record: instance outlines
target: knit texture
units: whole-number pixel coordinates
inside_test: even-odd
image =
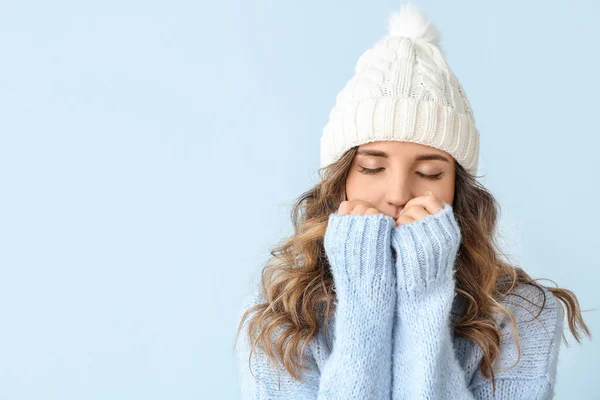
[[[355,67],[355,73],[337,95],[335,104],[331,111],[320,140],[320,165],[324,167],[335,162],[349,149],[358,145],[376,141],[406,141],[430,146],[447,152],[470,173],[476,174],[478,166],[479,146],[479,135],[469,101],[461,84],[449,66],[439,44],[439,33],[423,12],[410,2],[390,17],[389,34],[361,54]]]
[[[502,330],[499,358],[496,362],[496,394],[492,397],[492,382],[480,372],[479,365],[483,355],[476,343],[462,337],[454,337],[452,325],[464,310],[464,300],[455,294],[454,265],[461,238],[451,205],[446,204],[443,210],[418,221],[396,227],[392,218],[383,214],[363,215],[347,215],[331,214],[324,239],[324,245],[333,276],[336,295],[336,310],[330,320],[328,341],[322,329],[304,350],[310,367],[300,380],[294,380],[281,365],[272,364],[260,348],[256,347],[250,360],[250,344],[247,340],[247,318],[240,333],[236,349],[243,399],[534,399],[552,399],[554,392],[558,355],[563,327],[563,311],[555,297],[545,287],[546,306],[535,320],[544,295],[537,288],[522,284],[500,302],[515,314],[521,347],[521,358],[518,364],[516,342],[508,318],[502,315],[498,321]],[[265,298],[256,289],[244,299],[241,312]]]

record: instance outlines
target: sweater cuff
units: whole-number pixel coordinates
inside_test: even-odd
[[[384,214],[352,215],[342,215],[333,212],[329,217],[324,239],[324,244],[335,281],[339,289],[343,291],[351,287],[355,290],[359,289],[366,294],[383,290],[387,292],[394,289],[394,274],[392,262],[391,232],[395,225],[394,219]]]
[[[461,239],[460,228],[454,216],[452,205],[446,203],[443,209],[436,213],[414,222],[398,226],[393,229],[391,238],[392,246],[396,253],[396,270],[398,291],[399,295],[413,296],[428,291],[433,287],[453,279],[454,271],[454,264]]]

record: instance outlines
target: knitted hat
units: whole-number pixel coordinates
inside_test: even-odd
[[[479,136],[470,105],[462,86],[447,64],[442,50],[439,46],[439,33],[428,18],[413,3],[407,3],[389,17],[389,33],[361,55],[355,67],[355,74],[338,94],[320,139],[321,153],[320,157],[321,167],[334,163],[349,149],[358,145],[376,141],[402,141],[419,143],[445,151],[451,155],[470,173],[477,174],[479,147]]]

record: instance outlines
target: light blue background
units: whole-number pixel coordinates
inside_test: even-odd
[[[386,33],[386,16],[398,8],[400,1],[115,1],[0,1],[0,319],[0,399],[238,399],[238,373],[232,349],[240,301],[256,281],[270,249],[292,230],[288,212],[294,200],[317,181],[320,136],[336,95],[353,73],[358,56]],[[596,1],[422,1],[418,2],[440,30],[449,63],[467,91],[481,135],[480,175],[502,206],[501,227],[508,252],[534,277],[546,277],[575,292],[584,310],[598,307],[600,301],[599,220],[598,114],[600,84],[598,47],[600,7]],[[556,392],[558,399],[600,399],[597,383],[600,344],[587,339],[579,346],[566,330],[571,347],[561,348]],[[593,332],[600,328],[600,313],[594,310],[583,314]]]

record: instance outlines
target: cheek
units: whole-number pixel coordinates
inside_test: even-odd
[[[370,176],[362,174],[358,172],[349,173],[346,183],[346,192],[348,200],[355,198],[367,201],[374,202],[385,188],[385,182],[380,179],[376,179]]]
[[[437,180],[430,180],[423,178],[417,176],[409,182],[409,192],[415,197],[424,195],[426,191],[430,191],[434,193],[436,197],[449,203],[453,202],[449,200],[453,199],[454,193],[454,184],[452,180],[443,179]]]
[[[357,192],[360,192],[360,188],[361,186],[360,182],[357,178],[354,173],[350,173],[347,178],[346,181],[346,189],[347,199],[350,199],[355,196]]]
[[[439,198],[443,200],[448,203],[452,204],[454,197],[454,182],[447,180],[440,181],[432,181],[429,183],[426,182],[421,185],[420,184],[419,193],[424,193],[424,191],[429,190],[433,192]]]

